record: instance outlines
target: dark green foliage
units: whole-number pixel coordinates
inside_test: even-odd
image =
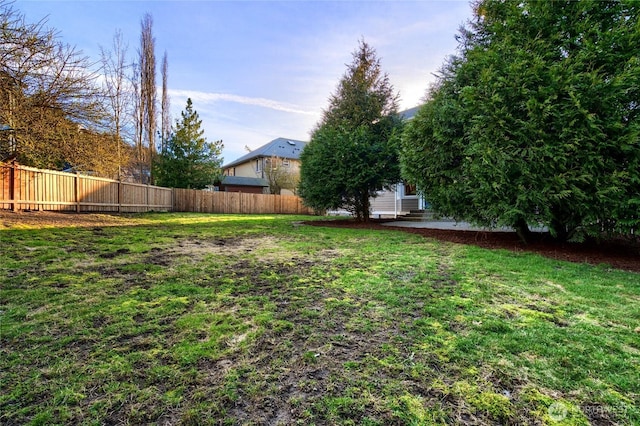
[[[312,139],[301,155],[301,172],[300,193],[304,198],[305,204],[318,210],[344,208],[353,213],[360,220],[368,220],[369,198],[377,196],[376,191],[399,180],[398,146],[400,133],[394,130],[396,125],[389,119],[387,131],[377,128],[373,130],[363,125],[352,131],[324,127],[317,130]]]
[[[461,33],[460,56],[453,58],[445,65],[438,85],[430,93],[430,100],[404,133],[402,162],[405,177],[416,181],[436,211],[485,225],[508,225],[527,233],[527,224],[545,224],[557,238],[600,236],[603,232],[632,235],[640,224],[640,49],[639,3],[634,2],[503,2],[488,0],[475,3],[475,19]]]
[[[197,112],[193,110],[192,101],[188,98],[185,112],[181,113],[182,119],[176,122],[176,127],[166,143],[165,151],[160,153],[155,164],[156,183],[161,186],[180,188],[201,189],[209,185],[213,185],[220,176],[222,141],[208,142],[203,136],[204,132],[201,128],[202,123]]]
[[[386,74],[382,73],[375,51],[362,41],[357,51],[353,53],[354,60],[341,80],[336,93],[331,96],[329,106],[301,156],[300,194],[306,205],[318,210],[343,208],[351,212],[360,220],[369,220],[369,199],[376,196],[378,191],[400,180],[400,172],[398,155],[400,130],[402,123],[397,113],[397,98]]]

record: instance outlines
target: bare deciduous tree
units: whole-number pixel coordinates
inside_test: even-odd
[[[146,13],[141,22],[141,30],[139,58],[140,82],[140,104],[143,120],[144,140],[146,141],[149,154],[149,170],[153,170],[151,166],[156,153],[155,138],[157,123],[157,111],[156,106],[157,102],[156,77],[155,39],[152,32],[153,20],[151,15]],[[153,177],[150,175],[150,181],[153,182]]]
[[[166,50],[163,56],[161,68],[162,82],[161,109],[161,152],[164,153],[167,139],[168,139],[171,128],[170,101],[168,93],[168,60]]]
[[[113,135],[113,141],[116,148],[118,172],[118,178],[121,178],[123,159],[123,152],[122,145],[125,139],[124,132],[128,128],[127,124],[130,120],[129,110],[131,107],[131,91],[130,82],[127,77],[127,70],[130,66],[126,61],[126,57],[128,46],[123,40],[122,32],[118,30],[114,33],[112,51],[105,50],[104,48],[100,47],[104,78],[104,87],[110,117],[110,130]]]
[[[147,150],[144,145],[144,112],[142,104],[140,77],[140,69],[138,64],[134,64],[131,78],[132,94],[132,112],[134,136],[135,153],[135,169],[138,173],[137,180],[141,183],[145,183],[145,170],[148,170],[149,165],[146,156]]]
[[[61,168],[65,163],[73,166],[94,167],[100,159],[87,158],[84,153],[91,152],[84,147],[94,142],[87,135],[99,133],[104,113],[95,74],[90,71],[92,63],[73,47],[60,41],[56,31],[46,27],[46,19],[33,24],[26,22],[24,16],[13,9],[11,2],[0,0],[0,129],[0,154],[3,158],[11,154],[24,164],[48,168]]]
[[[296,193],[299,177],[291,168],[287,160],[276,156],[273,156],[265,160],[264,176],[268,183],[270,193],[280,195],[283,189],[289,190]]]

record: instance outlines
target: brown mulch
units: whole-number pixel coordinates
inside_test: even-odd
[[[314,221],[305,222],[309,225],[382,230],[391,229],[411,233],[438,240],[461,244],[475,245],[483,248],[511,250],[515,252],[533,252],[552,259],[596,265],[605,265],[612,268],[640,273],[640,242],[620,241],[573,243],[565,243],[554,241],[548,233],[536,233],[534,239],[526,244],[520,241],[515,232],[495,232],[479,231],[445,230],[421,228],[399,227],[384,225],[385,220],[373,220],[367,223],[361,223],[348,219],[340,220]]]

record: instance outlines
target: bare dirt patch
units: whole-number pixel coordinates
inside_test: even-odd
[[[444,230],[421,228],[398,227],[383,225],[384,220],[374,220],[367,223],[359,223],[353,220],[329,220],[327,221],[309,221],[305,224],[317,226],[342,227],[379,230],[397,230],[443,241],[477,246],[492,249],[504,249],[516,252],[527,252],[536,253],[549,258],[578,263],[585,263],[595,265],[607,265],[613,268],[635,272],[640,272],[640,243],[629,241],[613,241],[574,243],[564,243],[553,240],[548,233],[538,233],[529,244],[522,243],[515,232],[460,231],[456,230]]]
[[[271,299],[276,307],[273,319],[245,353],[230,353],[228,358],[211,365],[210,386],[214,389],[223,387],[230,371],[234,372],[233,392],[221,400],[224,410],[238,422],[270,425],[293,424],[295,419],[312,418],[320,424],[332,424],[335,420],[332,416],[357,422],[368,416],[374,418],[388,418],[392,414],[361,399],[342,398],[347,393],[352,392],[365,382],[370,368],[388,355],[382,347],[406,338],[400,329],[401,319],[382,321],[368,302],[340,288],[326,284],[338,276],[313,273],[314,266],[321,268],[329,263],[328,258],[294,259],[285,263],[279,260],[258,261],[261,274],[256,274],[256,264],[237,262],[233,268],[237,276],[250,278],[252,285],[248,287],[239,287],[237,291],[245,297],[265,297]],[[381,393],[398,380],[398,372],[376,369],[375,392]],[[324,408],[331,399],[343,400],[346,405],[337,413],[327,413]],[[360,326],[359,318],[374,325],[365,331]],[[426,389],[426,383],[419,384]],[[275,280],[268,277],[279,276]]]
[[[618,241],[575,243],[561,243],[553,240],[548,234],[542,233],[537,234],[534,240],[527,244],[523,244],[514,232],[459,231],[385,226],[383,220],[374,220],[368,223],[359,223],[352,220],[306,221],[308,225],[384,230],[392,229],[412,233],[439,240],[462,244],[468,244],[491,249],[504,249],[516,252],[533,252],[553,259],[597,265],[608,265],[612,268],[636,272],[640,272],[640,242]],[[55,227],[94,227],[126,225],[129,221],[127,215],[84,213],[30,211],[14,212],[8,211],[0,211],[0,229],[18,228],[22,226]],[[213,243],[199,248],[186,242],[182,248],[184,252],[212,250]],[[231,242],[222,241],[219,246],[227,251],[231,246],[238,250],[252,249],[251,246],[238,247]]]
[[[36,227],[92,227],[127,225],[129,222],[127,215],[112,214],[84,213],[35,211],[24,211],[14,212],[13,211],[0,211],[0,229],[9,229],[23,226]]]

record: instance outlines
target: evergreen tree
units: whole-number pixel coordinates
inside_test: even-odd
[[[475,3],[475,18],[460,34],[460,55],[451,59],[443,68],[439,83],[430,93],[430,99],[404,133],[402,161],[405,177],[415,181],[438,212],[486,226],[505,225],[515,227],[525,239],[531,224],[544,224],[559,239],[601,235],[603,231],[630,235],[637,231],[640,221],[640,63],[638,52],[640,41],[640,4],[632,1],[556,1],[552,2],[483,0]]]
[[[336,93],[330,97],[329,105],[301,156],[300,182],[299,193],[306,205],[318,210],[343,208],[351,212],[360,220],[369,220],[370,197],[375,197],[378,191],[400,180],[398,152],[400,129],[402,124],[397,112],[398,97],[395,93],[387,75],[383,73],[375,51],[365,42],[361,41],[345,74],[340,81]]]
[[[158,185],[162,186],[180,188],[201,189],[213,184],[220,178],[222,161],[221,154],[223,145],[221,140],[212,143],[207,141],[203,135],[202,122],[197,112],[193,108],[192,101],[188,98],[186,108],[181,114],[181,119],[176,121],[176,126],[166,143],[165,152],[160,153],[155,164],[155,174]]]

